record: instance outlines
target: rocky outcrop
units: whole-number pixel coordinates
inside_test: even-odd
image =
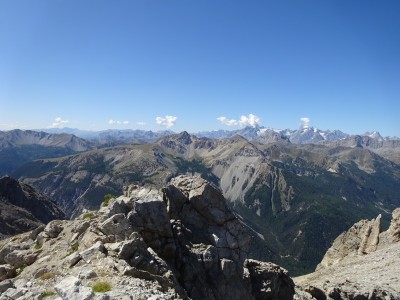
[[[397,213],[400,209],[396,209],[393,213],[392,225],[390,231],[383,233],[381,231],[381,214],[376,219],[368,220],[362,220],[352,226],[348,231],[344,232],[334,241],[332,246],[328,250],[320,264],[317,266],[317,270],[326,267],[337,264],[347,256],[351,256],[364,255],[376,251],[379,246],[387,245],[396,240],[392,237],[395,231],[400,229],[400,225],[396,223],[400,220],[398,213]]]
[[[33,229],[43,224],[55,219],[65,219],[65,214],[50,198],[26,184],[22,183],[7,176],[0,178],[0,239],[12,235]]]
[[[363,220],[357,223],[337,238],[314,273],[296,278],[295,281],[299,291],[304,291],[303,298],[308,300],[307,296],[312,296],[317,299],[400,299],[400,276],[398,272],[400,268],[400,241],[399,237],[400,227],[400,208],[393,210],[391,225],[387,231],[381,233],[380,216],[372,220]]]
[[[390,226],[388,230],[380,235],[380,241],[382,241],[378,244],[378,248],[381,248],[385,245],[393,243],[397,243],[400,242],[400,208],[398,208],[394,210],[392,214],[392,218]]]
[[[59,299],[157,299],[293,299],[294,284],[287,271],[277,265],[248,259],[247,254],[251,242],[246,229],[230,210],[220,191],[212,185],[199,177],[179,176],[161,191],[136,186],[125,188],[124,195],[116,199],[112,199],[97,212],[86,212],[74,221],[53,221],[37,232],[29,232],[0,242],[0,273],[2,281],[0,299],[39,299],[45,294],[59,295]]]

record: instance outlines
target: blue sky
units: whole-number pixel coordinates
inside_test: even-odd
[[[298,128],[301,118],[310,118],[309,125],[324,129],[340,129],[349,133],[361,133],[378,129],[383,135],[400,135],[400,1],[340,0],[247,1],[225,0],[202,1],[148,0],[139,1],[65,0],[1,0],[0,5],[0,131],[15,128],[41,128],[55,126],[97,130],[109,128],[125,128],[153,130],[165,129],[194,131],[235,128],[255,123],[272,128]]]

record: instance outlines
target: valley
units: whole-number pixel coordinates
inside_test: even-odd
[[[250,140],[238,135],[222,139],[200,138],[185,132],[163,137],[153,143],[129,144],[94,147],[85,151],[70,153],[66,156],[42,158],[33,157],[29,161],[15,167],[9,174],[33,186],[54,199],[70,218],[76,218],[84,209],[97,210],[106,194],[120,195],[122,186],[132,183],[160,188],[169,182],[170,178],[180,174],[199,174],[219,188],[230,206],[244,223],[252,229],[254,241],[250,257],[275,262],[288,269],[294,275],[307,273],[314,270],[335,237],[359,220],[382,214],[382,224],[387,227],[392,209],[400,205],[399,190],[400,168],[397,163],[381,156],[368,147],[356,147],[340,145],[344,140],[314,144],[296,144],[286,140],[263,142],[256,139]]]

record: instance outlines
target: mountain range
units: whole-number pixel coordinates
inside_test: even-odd
[[[0,176],[8,174],[17,168],[34,159],[60,157],[72,154],[78,152],[86,151],[95,147],[93,143],[70,134],[60,133],[62,134],[52,134],[27,130],[26,131],[16,129],[18,130],[4,131],[0,131]]]
[[[36,157],[9,170],[10,174],[53,198],[70,217],[75,218],[85,209],[96,209],[102,202],[106,194],[119,195],[122,186],[134,183],[140,185],[144,184],[160,188],[176,175],[190,173],[199,174],[219,188],[237,215],[252,229],[255,241],[251,250],[251,257],[280,263],[294,274],[303,274],[314,269],[335,237],[359,219],[371,218],[381,212],[384,225],[389,222],[391,210],[400,205],[400,167],[395,159],[399,149],[397,140],[382,140],[376,136],[350,136],[334,141],[321,141],[315,144],[295,144],[286,138],[268,141],[246,138],[237,134],[227,138],[200,138],[185,132],[165,136],[151,143],[101,145],[91,142],[87,151],[73,152],[61,157]],[[249,135],[258,131],[249,127],[246,131]],[[379,151],[385,152],[379,156]]]
[[[302,126],[296,130],[287,129],[283,130],[268,128],[260,126],[248,126],[243,128],[235,130],[222,130],[198,132],[192,134],[200,138],[203,137],[214,139],[221,139],[228,138],[239,135],[250,141],[255,141],[265,144],[281,141],[288,142],[295,144],[322,144],[335,146],[356,147],[361,147],[368,148],[386,158],[394,161],[400,164],[400,138],[396,137],[382,137],[379,132],[375,131],[357,135],[351,135],[338,130],[323,130],[310,126]],[[155,132],[151,131],[126,129],[126,130],[83,131],[78,129],[68,128],[51,128],[41,130],[50,133],[63,133],[72,134],[89,141],[98,145],[109,146],[117,145],[123,143],[129,144],[136,143],[140,144],[153,143],[159,139],[166,136],[176,134],[172,131],[168,130]]]

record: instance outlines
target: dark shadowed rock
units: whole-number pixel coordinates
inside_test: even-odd
[[[0,178],[0,239],[7,236],[31,230],[43,224],[55,219],[65,219],[65,215],[61,209],[48,197],[26,184],[24,184],[7,176]]]
[[[288,271],[272,263],[261,262],[255,260],[249,259],[245,261],[245,266],[249,269],[252,288],[253,294],[256,299],[293,299],[294,289],[294,284],[293,280],[289,277]]]

